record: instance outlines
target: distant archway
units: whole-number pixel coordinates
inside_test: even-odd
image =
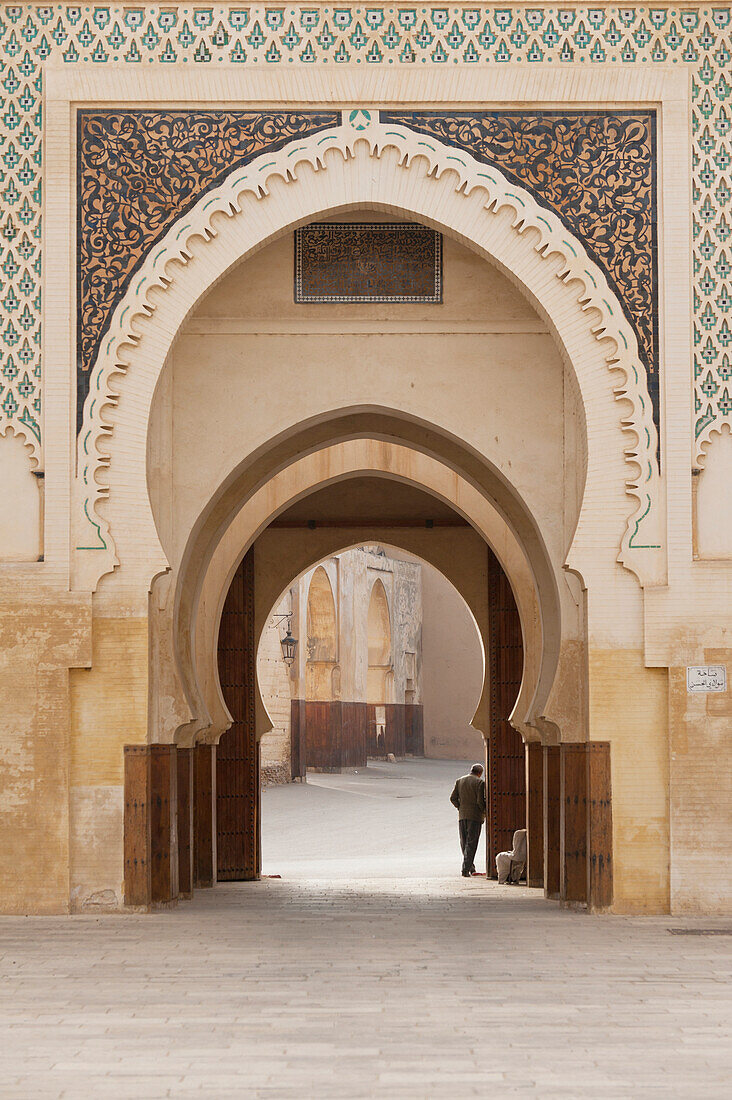
[[[391,625],[389,603],[382,579],[377,577],[372,586],[369,603],[367,622],[368,646],[367,702],[381,705],[395,701],[390,696],[391,681],[389,676],[392,666],[391,637]]]
[[[403,559],[421,566],[422,624],[420,640],[404,654],[404,697],[395,697],[396,702],[421,703],[425,713],[424,756],[441,759],[483,758],[483,737],[489,727],[489,690],[486,684],[486,651],[490,626],[487,611],[485,587],[480,578],[470,576],[471,570],[451,573],[448,555],[430,554],[421,539],[404,530],[378,542],[378,550],[389,559]],[[258,604],[262,609],[257,654],[257,675],[262,701],[260,734],[268,765],[282,764],[287,753],[278,755],[284,726],[290,732],[290,701],[297,697],[300,668],[298,656],[291,669],[285,670],[275,622],[282,612],[293,613],[292,628],[298,638],[304,634],[297,620],[300,588],[319,567],[340,575],[342,555],[374,544],[361,542],[342,544],[337,528],[327,536],[327,555],[321,558],[317,551],[314,560],[307,553],[308,540],[303,539],[299,553],[286,558],[295,561],[298,572],[291,578],[284,560],[277,571],[258,576]],[[343,673],[343,694],[340,667],[338,688],[333,690],[332,699],[350,699],[353,694],[353,679],[350,668]],[[367,602],[359,629],[363,629],[364,655],[367,648]],[[276,526],[261,538],[272,541],[278,536]],[[349,608],[347,615],[349,641],[353,636]],[[280,675],[272,676],[272,663],[279,665]],[[270,560],[269,545],[264,547],[265,558]],[[485,557],[475,558],[482,568]],[[271,608],[265,619],[264,608]]]
[[[306,649],[306,699],[329,701],[333,698],[333,673],[338,657],[336,610],[331,582],[325,569],[320,565],[315,571],[310,583],[308,595],[305,645]]]

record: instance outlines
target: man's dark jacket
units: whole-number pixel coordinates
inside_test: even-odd
[[[483,778],[472,774],[462,776],[457,780],[450,798],[451,803],[459,810],[459,819],[483,822],[485,817],[486,805],[485,782]]]

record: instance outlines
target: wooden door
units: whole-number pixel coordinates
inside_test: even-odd
[[[519,692],[523,668],[523,647],[519,615],[509,581],[495,555],[488,548],[489,622],[490,731],[488,749],[488,768],[487,791],[488,798],[487,843],[488,873],[495,878],[495,854],[511,849],[514,830],[526,827],[526,809],[525,751],[521,736],[510,726],[508,719]]]
[[[259,834],[259,769],[258,746],[255,734],[254,552],[251,548],[242,561],[233,579],[225,602],[220,626],[218,648],[219,674],[223,695],[234,722],[221,738],[216,753],[217,875],[219,880],[249,880],[257,877],[260,867]]]
[[[291,703],[291,733],[290,737],[291,759],[291,780],[302,779],[306,777],[305,700],[293,699]]]
[[[342,764],[342,714],[340,701],[306,701],[304,705],[305,719],[305,750],[307,767],[328,771],[340,771]]]

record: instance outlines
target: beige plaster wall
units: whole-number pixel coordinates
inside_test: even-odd
[[[444,290],[442,303],[295,303],[293,293],[294,233],[287,233],[233,270],[203,298],[185,326],[186,333],[218,331],[222,322],[228,331],[236,332],[247,322],[267,321],[274,326],[294,319],[316,321],[331,327],[332,322],[421,320],[429,325],[468,320],[509,324],[508,331],[546,332],[546,327],[526,300],[506,278],[464,246],[447,236],[443,236],[443,260]],[[369,210],[345,212],[334,219],[325,217],[321,221],[354,222],[400,221],[400,217]]]
[[[42,480],[33,474],[29,460],[30,448],[10,429],[0,437],[0,484],[3,501],[0,523],[0,562],[35,561],[40,557],[42,540],[41,521]]]
[[[256,666],[260,694],[271,728],[263,732],[261,739],[261,765],[264,770],[283,763],[289,766],[290,760],[291,704],[290,678],[283,658],[280,640],[284,633],[282,620],[278,621],[276,616],[287,612],[291,609],[292,598],[290,592],[279,602],[265,622],[260,636]]]
[[[488,455],[500,446],[518,489],[535,515],[552,557],[558,562],[566,554],[563,482],[564,443],[562,430],[564,381],[562,364],[551,337],[545,334],[474,333],[465,331],[330,334],[310,329],[293,333],[182,335],[174,351],[173,498],[174,530],[159,530],[175,562],[214,486],[220,484],[255,445],[329,409],[372,406],[402,409],[431,422],[442,422],[458,438]]]
[[[157,512],[160,536],[173,562],[179,557],[191,527],[211,492],[255,443],[326,409],[370,405],[401,409],[452,426],[454,433],[489,454],[498,446],[519,492],[525,495],[557,560],[565,557],[567,528],[573,529],[577,514],[575,487],[566,501],[563,492],[565,371],[552,337],[526,300],[494,267],[447,237],[444,242],[444,301],[441,305],[417,304],[295,305],[292,292],[293,235],[289,233],[234,269],[203,301],[183,329],[171,356],[172,400],[173,503],[168,519]],[[159,389],[155,400],[150,435],[155,437],[164,393]],[[581,478],[584,461],[580,450],[570,461]],[[554,470],[557,476],[536,479],[535,469]],[[255,418],[251,430],[245,428],[249,414]]]
[[[484,669],[483,643],[474,618],[465,602],[451,583],[434,568],[424,565],[422,574],[423,594],[423,682],[425,755],[430,758],[483,760],[484,752],[483,730],[474,726],[472,722],[483,693]],[[487,601],[486,551],[484,545],[470,547],[477,560],[474,565],[479,576],[485,576]]]
[[[698,557],[704,559],[732,559],[732,431],[726,425],[721,433],[714,434],[705,448],[705,458],[704,465],[696,479],[696,549]]]

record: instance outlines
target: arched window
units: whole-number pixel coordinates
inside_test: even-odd
[[[312,577],[309,589],[307,608],[307,636],[306,695],[308,699],[328,701],[333,698],[333,671],[337,658],[337,633],[335,603],[331,584],[325,569],[321,566],[316,569]]]
[[[372,588],[367,620],[368,656],[367,692],[368,703],[383,704],[391,701],[389,688],[393,678],[390,674],[392,669],[391,648],[391,630],[388,600],[382,580],[377,578]]]

